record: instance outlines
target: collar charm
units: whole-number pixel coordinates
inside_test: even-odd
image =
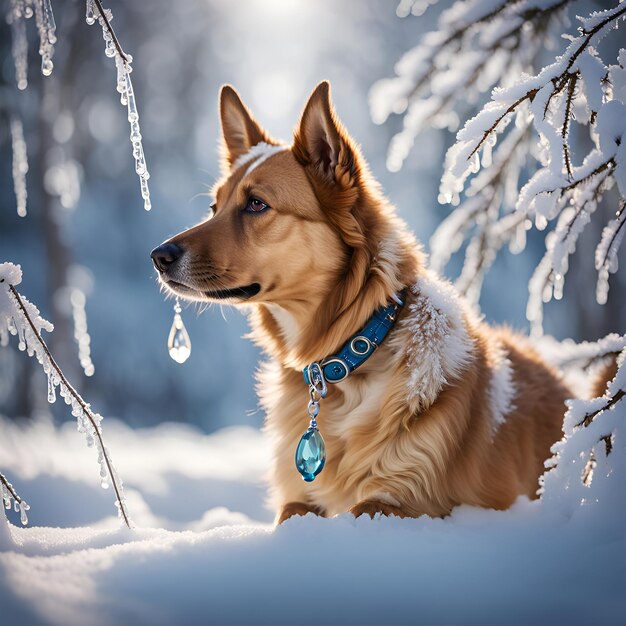
[[[306,482],[312,482],[324,467],[326,459],[325,443],[317,425],[317,417],[319,413],[319,403],[327,394],[327,383],[335,384],[340,382],[367,360],[382,342],[395,323],[398,314],[405,302],[405,292],[392,296],[392,302],[377,310],[370,319],[365,327],[349,340],[337,355],[328,357],[319,362],[313,362],[303,370],[304,379],[309,387],[310,399],[307,408],[307,413],[310,420],[309,427],[299,441],[295,456],[296,467]]]
[[[325,442],[317,426],[316,418],[319,412],[319,401],[326,396],[327,388],[321,368],[318,363],[313,363],[307,367],[310,382],[309,387],[310,399],[307,408],[307,412],[310,419],[309,427],[301,438],[296,450],[295,461],[298,470],[306,482],[312,482],[317,475],[321,472],[325,464],[326,458]]]

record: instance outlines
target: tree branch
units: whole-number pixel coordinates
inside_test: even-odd
[[[22,502],[22,500],[15,490],[10,482],[6,478],[1,472],[0,475],[0,483],[4,486],[11,496],[18,504]]]
[[[620,389],[615,395],[610,397],[605,404],[605,405],[599,408],[592,412],[586,414],[580,422],[575,425],[578,427],[588,427],[592,422],[597,415],[609,409],[614,406],[626,395],[626,391]]]
[[[105,10],[102,5],[101,0],[93,0],[105,24],[105,26],[111,36],[113,42],[118,52],[124,63],[128,65],[129,61],[127,56],[124,52],[108,19],[106,15]]]
[[[13,285],[9,284],[8,288],[15,299],[21,311],[28,323],[34,335],[37,339],[49,360],[51,365],[61,381],[65,386],[70,394],[79,405],[89,420],[94,430],[95,435],[98,439],[116,497],[123,520],[128,528],[132,527],[130,521],[121,492],[121,486],[119,485],[108,454],[105,447],[97,421],[89,407],[69,382],[51,354],[44,340],[31,319],[19,293]]]

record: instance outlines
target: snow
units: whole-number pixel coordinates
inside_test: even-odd
[[[422,411],[434,403],[444,385],[457,379],[473,357],[474,345],[466,327],[465,318],[472,316],[450,283],[428,273],[421,277],[410,289],[416,297],[408,306],[409,312],[399,323],[400,328],[407,327],[411,337],[410,345],[406,347],[407,364],[410,374],[407,385],[407,399],[412,411]]]
[[[313,517],[293,518],[276,529],[267,522],[272,515],[262,507],[263,492],[261,478],[269,467],[268,441],[262,433],[248,428],[231,429],[207,436],[190,426],[167,424],[137,432],[113,420],[109,426],[110,439],[131,494],[146,489],[142,515],[133,501],[133,518],[166,524],[160,528],[117,529],[112,518],[97,519],[94,513],[86,527],[84,514],[101,510],[96,504],[100,491],[81,469],[88,464],[87,451],[80,444],[67,447],[71,438],[78,439],[67,424],[59,428],[42,422],[23,428],[0,418],[0,458],[10,451],[5,467],[17,476],[25,491],[38,493],[47,505],[33,501],[33,519],[53,515],[58,501],[84,500],[65,512],[65,528],[38,527],[21,529],[13,527],[8,538],[0,525],[0,602],[3,623],[97,626],[127,623],[136,625],[273,623],[286,624],[318,614],[329,623],[404,623],[500,625],[614,623],[626,607],[622,586],[626,549],[623,489],[616,490],[615,517],[606,517],[593,501],[566,517],[558,507],[520,498],[509,511],[497,512],[463,506],[444,519],[354,518],[347,513],[331,519]],[[229,511],[217,505],[220,498],[229,501]],[[59,462],[65,465],[64,478],[56,474]],[[159,498],[149,487],[158,483]]]
[[[513,379],[513,374],[512,365],[507,352],[503,345],[498,352],[496,361],[492,366],[492,375],[489,392],[490,398],[490,407],[492,419],[492,432],[495,434],[502,424],[506,423],[506,417],[515,407],[514,401],[516,393],[516,389]]]

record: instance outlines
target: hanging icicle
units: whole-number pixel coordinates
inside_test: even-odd
[[[44,76],[48,76],[52,73],[53,67],[54,44],[56,43],[56,26],[50,0],[11,0],[7,20],[12,26],[12,52],[14,59],[17,86],[21,91],[27,88],[27,44],[25,20],[30,18],[34,15],[40,41],[39,50],[41,57],[41,68]]]
[[[19,216],[24,217],[27,213],[27,194],[26,175],[29,168],[27,156],[27,150],[23,130],[22,121],[17,117],[12,117],[10,125],[10,129],[12,142],[12,171],[14,187],[16,199],[17,212]]]
[[[105,53],[107,57],[114,58],[117,71],[117,87],[122,105],[127,106],[128,119],[130,126],[130,136],[135,162],[135,169],[140,181],[140,188],[145,210],[151,210],[151,201],[148,183],[149,175],[144,154],[139,123],[139,119],[131,77],[132,67],[132,56],[124,53],[110,24],[113,16],[110,10],[103,8],[100,0],[86,0],[86,22],[91,25],[98,21],[101,27],[105,44]]]

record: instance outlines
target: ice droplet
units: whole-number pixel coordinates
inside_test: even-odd
[[[180,315],[180,305],[176,301],[174,320],[169,334],[168,343],[168,350],[172,359],[178,363],[182,364],[188,359],[191,353],[191,345],[190,338]]]
[[[41,64],[42,74],[45,76],[50,76],[53,70],[53,63],[51,59],[47,57],[43,57],[42,60],[42,66]]]
[[[87,24],[92,25],[95,23],[94,4],[93,0],[87,0],[86,5],[86,20]]]

